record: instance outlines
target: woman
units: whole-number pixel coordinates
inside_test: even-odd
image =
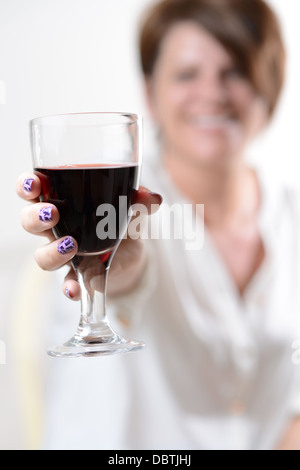
[[[112,306],[129,329],[137,325],[148,346],[145,353],[121,359],[125,373],[123,386],[129,397],[118,418],[122,430],[114,448],[187,449],[264,449],[300,447],[300,372],[291,362],[291,343],[299,337],[299,296],[296,288],[299,275],[297,211],[296,197],[281,186],[273,190],[267,177],[246,164],[244,157],[246,146],[268,123],[276,107],[284,77],[284,50],[277,21],[269,7],[261,0],[163,0],[148,11],[141,28],[140,49],[148,107],[159,131],[160,157],[145,164],[144,181],[155,193],[142,188],[138,197],[146,206],[161,203],[160,193],[166,204],[205,204],[205,242],[202,250],[188,251],[184,240],[123,241],[113,263],[110,281]],[[61,256],[50,230],[59,218],[58,210],[52,206],[52,220],[43,221],[44,205],[37,202],[41,184],[35,175],[21,175],[17,191],[22,198],[36,203],[23,210],[23,227],[30,232],[49,235],[51,243],[37,251],[36,260],[43,269],[53,270],[69,262],[76,252],[76,240],[72,252]],[[64,292],[75,300],[81,295],[72,270],[64,282]],[[99,446],[106,446],[100,438]]]

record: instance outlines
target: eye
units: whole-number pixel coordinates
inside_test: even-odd
[[[176,73],[175,74],[175,80],[181,82],[190,81],[196,78],[197,76],[197,71],[192,69],[190,70],[183,70]]]
[[[235,66],[234,66],[223,72],[223,78],[226,79],[243,79],[244,77],[244,75],[242,71],[239,67]]]

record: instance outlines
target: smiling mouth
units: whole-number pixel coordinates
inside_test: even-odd
[[[196,116],[189,120],[190,123],[198,128],[205,130],[221,130],[227,128],[236,122],[236,121],[233,117],[226,114],[227,115],[200,115]]]

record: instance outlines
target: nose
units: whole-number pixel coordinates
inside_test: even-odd
[[[227,103],[228,99],[228,92],[224,83],[222,79],[219,75],[213,74],[204,74],[199,76],[198,80],[195,82],[195,86],[194,90],[195,98],[200,99],[204,102],[207,103],[219,105],[223,105]]]

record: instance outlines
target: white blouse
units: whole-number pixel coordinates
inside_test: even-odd
[[[191,251],[186,250],[186,240],[147,240],[146,245],[149,252],[147,269],[137,289],[128,296],[111,301],[111,309],[131,323],[125,334],[147,343],[144,351],[126,355],[100,358],[61,361],[51,359],[52,382],[49,386],[44,447],[51,449],[227,449],[272,449],[278,444],[292,417],[300,413],[300,365],[296,365],[294,344],[300,337],[300,205],[296,192],[272,181],[272,177],[259,172],[263,199],[259,221],[259,225],[266,252],[265,259],[242,297],[206,229],[203,249]],[[163,195],[165,204],[186,203],[164,171],[154,164],[143,172],[143,184]],[[158,223],[160,213],[153,216],[153,223]],[[61,327],[61,316],[56,319]]]

